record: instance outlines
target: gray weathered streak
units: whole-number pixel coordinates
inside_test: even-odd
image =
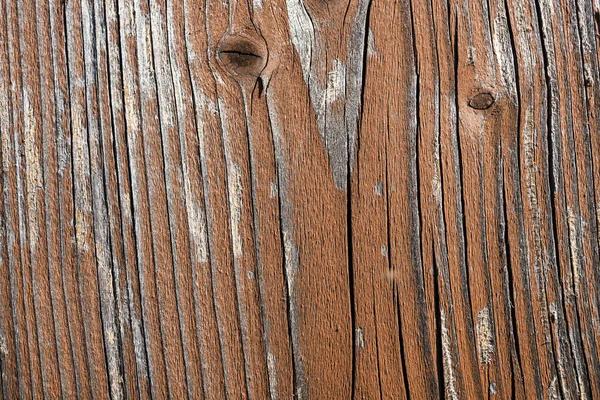
[[[298,248],[293,238],[294,234],[292,220],[292,206],[289,201],[288,187],[290,168],[283,150],[284,146],[283,142],[285,139],[282,134],[276,111],[269,107],[269,121],[273,136],[276,164],[278,176],[278,190],[280,201],[281,234],[283,243],[284,256],[283,263],[287,289],[287,298],[289,313],[288,317],[294,363],[295,389],[294,395],[299,399],[306,399],[308,389],[304,374],[302,350],[300,343],[299,311],[297,302],[296,285],[296,275],[301,267]]]

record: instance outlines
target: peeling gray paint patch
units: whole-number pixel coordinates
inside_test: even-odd
[[[292,41],[300,58],[304,80],[307,83],[310,75],[310,67],[314,37],[314,29],[309,16],[301,0],[286,0],[286,6],[287,10],[290,34]]]
[[[8,348],[6,339],[4,335],[0,335],[0,356],[6,357],[8,354]]]
[[[270,351],[267,355],[267,364],[269,384],[270,395],[272,400],[278,400],[279,398],[277,386],[278,386],[276,368],[276,358]]]
[[[356,342],[355,344],[358,349],[360,349],[364,348],[365,344],[364,334],[364,330],[362,328],[358,327],[355,331]]]
[[[240,258],[242,255],[242,239],[240,231],[240,224],[242,209],[242,195],[241,172],[239,166],[236,164],[231,164],[230,173],[228,181],[229,191],[230,216],[231,222],[231,230],[233,245],[233,250],[235,258]]]
[[[437,169],[434,171],[434,175],[432,179],[432,184],[433,194],[437,204],[441,206],[443,202],[443,194],[442,183]],[[437,161],[439,162],[439,158]]]
[[[497,393],[496,383],[495,382],[491,382],[489,386],[489,393],[492,395],[496,395]]]
[[[441,331],[442,341],[442,352],[444,376],[445,391],[448,398],[452,400],[457,400],[459,399],[455,384],[456,384],[456,379],[452,357],[451,342],[446,321],[446,316],[444,311],[440,310]]]
[[[383,182],[379,181],[375,186],[374,191],[376,195],[381,196],[383,195]]]
[[[491,361],[491,356],[495,349],[492,325],[489,309],[486,307],[479,312],[477,316],[476,331],[479,360],[480,364],[489,364]]]
[[[195,200],[197,199],[190,199],[186,202],[186,206],[188,213],[188,220],[190,235],[192,239],[192,243],[196,258],[200,263],[208,263],[208,238],[207,229],[204,211],[200,203]],[[185,180],[186,192],[190,197],[194,197],[191,192],[190,181],[186,176]]]
[[[319,130],[328,154],[329,162],[332,171],[334,183],[338,189],[345,190],[347,185],[349,146],[349,137],[344,115],[344,107],[348,107],[349,98],[346,91],[347,69],[343,61],[334,58],[331,69],[327,73],[324,90],[319,88],[319,84],[311,79],[311,99],[314,105],[318,103],[319,107],[315,109]]]
[[[270,198],[274,199],[275,198],[276,198],[278,194],[277,185],[275,182],[270,182]]]
[[[476,60],[476,49],[471,44],[467,49],[467,61],[468,65],[474,65]]]
[[[371,28],[369,28],[368,32],[368,36],[367,51],[369,56],[373,56],[377,53],[375,45],[375,41],[374,34]]]

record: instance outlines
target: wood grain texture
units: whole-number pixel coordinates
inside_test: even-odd
[[[372,399],[600,399],[600,2],[593,0],[327,0],[0,0],[0,399]]]

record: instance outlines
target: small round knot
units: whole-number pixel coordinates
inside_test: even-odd
[[[242,75],[249,75],[258,77],[266,64],[266,52],[263,47],[245,38],[235,37],[225,37],[219,44],[217,50],[217,56],[219,61],[223,67],[231,72]]]
[[[478,94],[471,98],[468,104],[470,107],[479,110],[484,110],[489,108],[495,103],[495,99],[491,93],[487,92],[483,92]]]

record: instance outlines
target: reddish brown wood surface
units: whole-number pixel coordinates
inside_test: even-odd
[[[372,399],[600,399],[600,63],[600,2],[587,0],[0,0],[0,399]]]

